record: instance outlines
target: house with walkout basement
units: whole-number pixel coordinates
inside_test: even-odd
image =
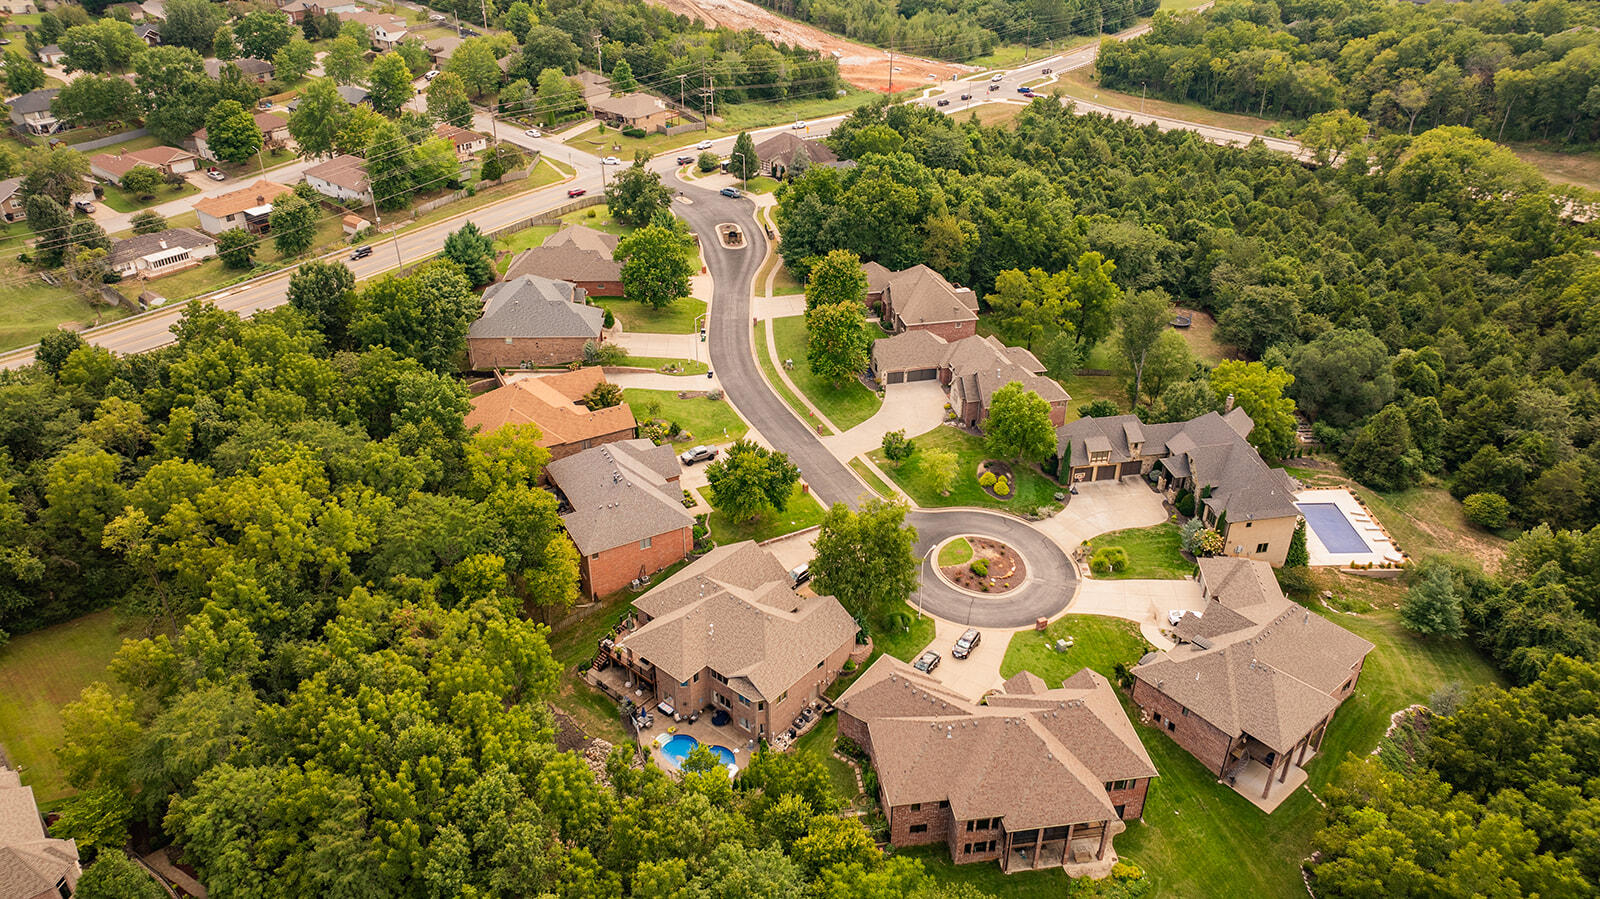
[[[64,899],[74,894],[81,872],[78,849],[74,840],[52,838],[48,835],[31,787],[22,785],[19,772],[0,764],[0,899]]]
[[[604,310],[586,304],[586,293],[568,282],[532,275],[523,275],[490,285],[483,295],[483,310],[479,319],[469,327],[467,340],[470,366],[478,370],[567,364],[583,358],[586,343],[598,345],[604,341]]]
[[[1016,674],[980,704],[969,701],[893,657],[884,654],[836,702],[840,736],[854,741],[868,754],[877,773],[892,844],[898,847],[943,843],[955,864],[997,861],[1006,873],[1062,866],[1070,873],[1103,876],[1116,860],[1111,839],[1142,814],[1150,781],[1157,773],[1109,681],[1085,667],[1055,689],[1027,671]]]
[[[1134,680],[1133,698],[1150,720],[1212,772],[1269,813],[1307,777],[1302,766],[1319,749],[1337,708],[1353,693],[1373,644],[1284,597],[1268,563],[1251,559],[1201,558],[1199,579],[1206,605],[1200,613],[1188,612],[1175,627],[1176,646],[1169,651],[1148,653],[1130,672]]]
[[[684,507],[680,462],[672,447],[641,439],[628,439],[590,448],[551,462],[546,471],[550,483],[564,500],[562,518],[569,536],[580,554],[580,571],[584,593],[593,598],[615,593],[688,557],[692,550],[694,518]]]
[[[583,402],[583,397],[606,380],[600,367],[584,367],[576,370],[521,378],[473,398],[463,424],[469,429],[479,428],[487,433],[508,425],[532,424],[538,428],[541,436],[536,442],[551,452],[552,459],[558,460],[594,447],[635,438],[637,424],[628,403],[591,410]]]
[[[1243,409],[1235,408],[1230,397],[1225,414],[1212,412],[1184,422],[1145,424],[1133,415],[1078,419],[1057,428],[1057,443],[1062,479],[1074,484],[1133,476],[1146,477],[1173,498],[1183,491],[1195,496],[1195,514],[1225,537],[1225,555],[1264,560],[1281,567],[1301,514],[1293,502],[1297,484],[1285,471],[1268,466],[1247,439],[1255,424]]]
[[[785,568],[770,550],[748,541],[715,548],[633,602],[636,612],[615,635],[602,639],[593,674],[602,688],[670,715],[690,715],[708,710],[726,715],[738,732],[754,742],[778,735],[837,678],[854,647],[858,624],[835,598],[798,591]]]
[[[111,242],[107,261],[113,270],[125,278],[139,277],[153,279],[195,266],[216,255],[216,240],[208,235],[192,229],[175,228],[148,234],[136,235]]]
[[[618,236],[580,225],[563,228],[545,239],[541,244],[518,255],[508,267],[503,279],[511,280],[524,275],[534,275],[566,281],[590,296],[621,297],[625,295],[621,280],[622,264],[613,258],[619,240]]]
[[[873,343],[869,374],[880,383],[888,385],[935,379],[946,389],[954,416],[967,427],[979,428],[988,413],[993,394],[1008,383],[1017,382],[1049,403],[1051,424],[1059,425],[1064,421],[1071,396],[1054,380],[1045,375],[1046,368],[1025,348],[1008,346],[995,337],[969,336],[950,343],[933,331],[909,330]]]
[[[901,271],[882,274],[867,268],[869,303],[876,295],[881,322],[885,328],[896,333],[911,331],[928,331],[951,343],[976,333],[978,298],[970,288],[959,288],[950,284],[942,275],[925,265],[919,264]],[[875,275],[881,285],[874,285]]]

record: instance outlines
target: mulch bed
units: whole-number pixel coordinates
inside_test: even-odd
[[[952,583],[966,590],[997,595],[1004,594],[1020,586],[1026,578],[1026,566],[1020,554],[1006,544],[986,538],[968,537],[967,539],[973,550],[973,558],[966,563],[940,568],[941,574]],[[980,577],[971,571],[971,562],[981,558],[988,562],[988,576]]]
[[[1011,493],[1005,496],[1000,495],[994,491],[992,486],[980,486],[987,494],[999,501],[1007,501],[1015,495],[1016,482],[1012,467],[1007,463],[996,460],[985,460],[979,464],[975,477],[980,477],[986,472],[994,474],[997,480],[1003,478],[1009,482]]]

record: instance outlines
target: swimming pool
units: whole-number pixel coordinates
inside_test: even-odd
[[[1297,503],[1298,507],[1313,532],[1329,553],[1364,553],[1372,551],[1367,542],[1350,522],[1343,511],[1335,503]]]
[[[700,744],[698,740],[686,734],[676,734],[663,738],[659,744],[659,748],[663,755],[674,768],[680,768],[690,753]],[[715,756],[720,763],[737,770],[736,759],[732,749],[716,744],[706,744],[707,749]]]

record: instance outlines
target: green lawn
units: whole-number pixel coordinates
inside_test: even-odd
[[[747,192],[758,194],[769,194],[775,191],[780,184],[777,180],[766,176],[758,176],[748,180],[744,187]]]
[[[711,536],[720,546],[747,540],[764,541],[819,525],[825,512],[818,500],[797,483],[783,512],[765,512],[745,521],[735,521],[720,511],[712,511],[708,521]],[[709,503],[709,489],[700,492]]]
[[[298,159],[297,153],[284,148],[274,148],[260,154],[260,158],[253,156],[243,163],[233,163],[218,161],[214,164],[232,179],[246,180],[246,184],[253,183],[254,179],[265,177],[270,179],[272,170]]]
[[[833,754],[837,742],[838,728],[837,715],[830,714],[823,717],[812,730],[798,739],[792,749],[796,754],[811,756],[818,761],[827,773],[836,795],[844,807],[855,805],[860,795],[854,770],[851,766]]]
[[[858,457],[852,457],[847,464],[854,471],[880,496],[884,498],[892,498],[896,495],[892,488],[883,480],[874,467]]]
[[[941,568],[964,564],[972,558],[972,549],[970,543],[964,538],[957,538],[945,544],[940,550],[938,558],[938,564]]]
[[[717,110],[728,133],[803,120],[818,119],[852,111],[858,107],[875,102],[886,96],[876,92],[846,88],[848,92],[845,96],[770,102],[755,102],[726,105]],[[914,91],[900,91],[892,99],[898,100],[912,95]],[[696,133],[679,136],[679,140],[692,138],[691,144],[701,137]]]
[[[1117,664],[1132,666],[1150,647],[1141,634],[1137,624],[1123,619],[1093,615],[1067,615],[1052,623],[1045,632],[1021,631],[1012,636],[1001,665],[1001,675],[1008,678],[1020,671],[1027,670],[1040,677],[1053,688],[1086,666],[1114,681]],[[1073,646],[1065,652],[1055,650],[1055,640],[1072,638]]]
[[[1181,556],[1181,534],[1178,526],[1169,521],[1151,527],[1130,529],[1102,534],[1089,541],[1090,553],[1104,546],[1118,546],[1128,552],[1129,564],[1125,570],[1093,577],[1109,579],[1181,579],[1196,573],[1198,567]]]
[[[103,677],[109,661],[129,632],[120,626],[112,612],[101,611],[39,631],[15,637],[0,652],[0,741],[13,762],[22,770],[24,783],[32,785],[41,803],[63,798],[72,792],[62,778],[54,751],[63,737],[60,707],[77,699],[82,689]]]
[[[652,133],[643,138],[632,138],[623,135],[612,127],[602,126],[605,130],[590,129],[566,140],[566,145],[576,150],[601,157],[615,155],[621,160],[624,166],[632,163],[637,152],[643,151],[650,157],[677,149],[692,152],[686,149],[703,139],[716,139],[737,133],[724,126],[713,127],[706,131],[692,131],[674,136]]]
[[[557,231],[558,227],[554,225],[535,225],[496,239],[494,245],[495,251],[508,253],[514,256],[528,249],[538,246]]]
[[[66,322],[90,324],[115,320],[131,314],[126,308],[92,304],[74,289],[63,285],[52,287],[33,274],[13,269],[0,287],[0,349],[13,349],[34,343]]]
[[[675,449],[681,450],[700,443],[721,443],[742,438],[749,428],[726,401],[699,397],[680,399],[673,391],[630,388],[624,390],[624,397],[637,416],[645,416],[645,407],[653,402],[659,410],[657,416],[677,425],[690,433],[690,438],[673,443]]]
[[[804,285],[799,283],[781,262],[780,256],[777,270],[772,279],[772,296],[800,294],[804,292]]]
[[[882,402],[876,393],[854,378],[836,388],[832,383],[813,374],[807,356],[807,332],[803,315],[773,319],[773,332],[778,358],[794,363],[787,374],[806,397],[840,429],[845,430],[865,421],[878,411]],[[867,323],[862,328],[875,339],[883,333],[877,326]]]
[[[980,437],[952,427],[942,426],[915,438],[915,449],[911,457],[898,465],[888,462],[881,448],[872,451],[869,456],[919,505],[927,507],[972,506],[1007,509],[1019,513],[1057,505],[1053,494],[1064,490],[1054,481],[1028,466],[1014,465],[1016,483],[1013,495],[1008,500],[1000,500],[988,494],[977,484],[977,465],[989,457]],[[956,453],[957,474],[949,496],[940,495],[928,483],[922,464],[926,451],[935,448],[946,449]]]
[[[781,377],[769,351],[769,345],[765,327],[758,323],[753,328],[755,346],[758,362],[770,386],[797,414],[801,419],[816,429],[819,436],[831,435],[833,431],[818,420],[808,407]]]
[[[199,188],[185,181],[183,185],[175,188],[162,185],[151,199],[145,200],[132,195],[116,185],[103,184],[104,194],[100,201],[118,213],[130,213],[156,205],[199,193]]]
[[[900,602],[890,614],[898,613],[911,623],[907,629],[874,630],[872,634],[874,642],[874,658],[878,655],[887,654],[904,661],[909,662],[931,643],[935,636],[935,624],[932,618],[918,613],[909,603]]]
[[[659,373],[671,374],[677,376],[704,375],[709,366],[706,362],[698,360],[678,359],[659,357],[638,357],[629,355],[617,364],[623,366],[653,369]],[[663,371],[669,367],[674,370]]]
[[[635,229],[611,217],[608,205],[602,204],[576,210],[561,217],[561,221],[568,224],[580,224],[590,228],[621,236],[629,235]]]
[[[626,332],[688,334],[695,332],[697,319],[706,313],[707,305],[705,301],[692,297],[682,298],[663,308],[654,308],[639,301],[620,298],[597,297],[591,299],[594,304],[611,310]]]
[[[1060,867],[1047,870],[1005,874],[996,862],[956,865],[951,862],[948,849],[943,843],[894,850],[896,854],[919,860],[936,881],[943,886],[965,885],[979,891],[981,895],[1011,899],[1061,899],[1072,895],[1073,881]],[[1115,844],[1119,849],[1122,838],[1118,838]]]

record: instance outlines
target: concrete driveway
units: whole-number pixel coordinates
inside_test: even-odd
[[[869,419],[843,433],[822,438],[823,445],[839,459],[845,460],[881,447],[884,433],[901,429],[913,437],[938,427],[944,418],[948,398],[937,381],[931,380],[904,384],[888,385],[881,408]]]
[[[1048,536],[1069,554],[1086,540],[1103,533],[1131,528],[1148,527],[1168,520],[1160,495],[1139,478],[1131,477],[1122,480],[1080,484],[1076,495],[1071,495],[1065,509],[1060,513],[1034,526]]]
[[[705,359],[707,353],[697,334],[676,334],[620,331],[611,338],[611,342],[625,349],[630,355],[677,359]]]
[[[975,702],[987,692],[1001,686],[1004,680],[1000,673],[1002,660],[1014,630],[1000,628],[980,629],[982,637],[976,650],[966,659],[955,659],[951,653],[956,641],[967,628],[963,625],[935,618],[936,630],[935,638],[928,648],[940,654],[941,662],[932,674],[933,678],[953,692]]]
[[[1160,628],[1167,626],[1167,614],[1171,609],[1202,610],[1205,605],[1198,582],[1193,580],[1166,580],[1144,579],[1106,580],[1089,578],[1081,581],[1071,606],[1067,610],[1069,614],[1091,614],[1122,618],[1138,623],[1146,640],[1159,649],[1169,649],[1175,644],[1160,633]]]

